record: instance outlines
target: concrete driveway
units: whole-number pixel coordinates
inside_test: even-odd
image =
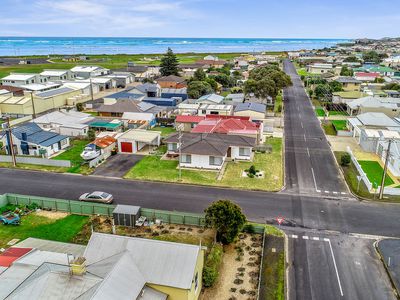
[[[116,154],[116,155],[109,157],[106,162],[96,168],[92,175],[96,175],[110,177],[123,177],[135,164],[141,160],[144,156],[140,155],[128,154]]]

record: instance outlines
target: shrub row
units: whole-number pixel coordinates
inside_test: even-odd
[[[222,245],[218,244],[214,244],[206,258],[205,265],[203,269],[203,285],[206,287],[211,287],[216,281],[219,275],[219,268],[222,261],[223,251]]]

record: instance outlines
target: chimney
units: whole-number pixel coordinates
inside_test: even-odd
[[[73,275],[78,275],[80,276],[85,274],[86,272],[86,262],[85,264],[86,259],[83,257],[77,257],[77,258],[73,260],[70,264],[70,274]]]

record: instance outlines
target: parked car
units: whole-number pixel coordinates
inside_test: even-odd
[[[79,199],[81,201],[93,202],[97,202],[102,203],[109,204],[113,202],[113,197],[111,194],[104,192],[98,191],[97,191],[90,193],[86,193],[80,196]]]

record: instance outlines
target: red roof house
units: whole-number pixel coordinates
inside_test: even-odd
[[[2,253],[0,255],[0,266],[4,267],[8,267],[7,268],[11,266],[13,262],[17,260],[32,250],[32,248],[26,248],[12,247],[7,249]]]
[[[177,116],[176,117],[175,122],[180,123],[198,123],[206,118],[204,116],[190,115],[179,115]]]

